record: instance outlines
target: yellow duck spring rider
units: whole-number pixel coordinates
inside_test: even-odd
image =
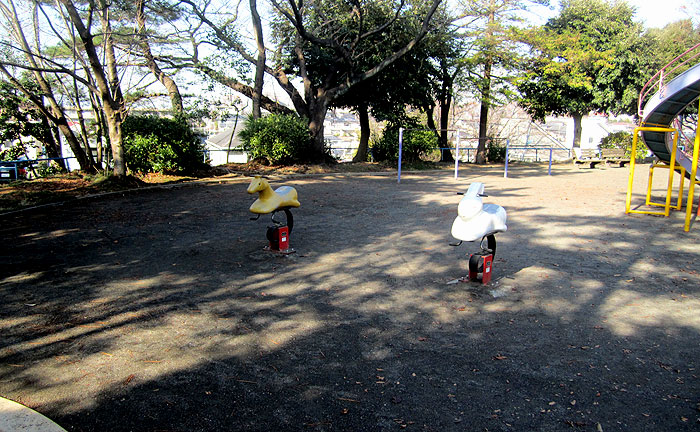
[[[297,192],[293,187],[287,186],[282,186],[273,190],[266,179],[259,175],[254,177],[247,189],[248,194],[253,194],[258,193],[258,197],[255,202],[251,205],[249,211],[258,215],[250,220],[257,220],[262,214],[272,214],[271,219],[274,225],[267,228],[267,237],[269,245],[266,249],[284,254],[288,254],[296,251],[290,247],[290,236],[294,223],[292,214],[290,209],[296,207],[300,207]],[[286,221],[282,222],[275,219],[275,213],[279,211],[283,211],[286,217]]]

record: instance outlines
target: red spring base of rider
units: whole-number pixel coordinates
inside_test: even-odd
[[[471,254],[469,261],[469,271],[468,276],[470,281],[478,281],[478,273],[482,273],[482,279],[481,277],[482,284],[487,284],[491,281],[492,273],[492,267],[493,255],[485,252]]]
[[[272,251],[287,254],[295,252],[295,250],[290,247],[290,235],[288,226],[285,225],[281,226],[269,227],[267,233],[267,237],[269,241],[269,246],[265,249]]]

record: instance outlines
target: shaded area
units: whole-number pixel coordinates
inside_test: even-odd
[[[682,216],[663,218],[623,215],[627,169],[579,170],[557,165],[551,178],[538,167],[515,167],[507,180],[497,168],[468,167],[454,181],[448,173],[408,174],[398,186],[395,177],[372,175],[300,177],[270,183],[293,185],[300,193],[292,244],[299,252],[286,258],[263,252],[266,221],[250,222],[245,179],[219,184],[187,185],[99,199],[3,218],[0,238],[17,246],[3,251],[0,272],[0,394],[46,414],[68,430],[424,430],[597,430],[694,430],[700,425],[698,368],[700,289],[698,232],[682,233]],[[479,249],[476,244],[451,249],[449,231],[460,197],[471,181],[484,181],[489,201],[507,208],[509,231],[500,235],[493,285],[446,284],[466,273],[465,253]]]

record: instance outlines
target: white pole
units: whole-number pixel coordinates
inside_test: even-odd
[[[509,139],[506,139],[506,146],[505,163],[504,178],[506,178],[508,177],[509,149]]]
[[[457,132],[456,149],[454,175],[454,179],[458,179],[459,158],[460,138],[460,131],[458,130]]]
[[[399,131],[399,144],[398,165],[398,179],[397,183],[400,183],[401,179],[401,175],[402,155],[402,141],[404,128],[400,126]]]

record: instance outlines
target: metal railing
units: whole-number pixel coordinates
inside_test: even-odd
[[[11,180],[16,180],[20,179],[19,175],[22,168],[21,165],[25,165],[29,169],[33,169],[36,164],[40,162],[48,161],[61,160],[76,159],[76,156],[68,156],[70,157],[49,158],[27,159],[23,159],[4,161],[0,161],[0,163],[5,164],[13,164],[12,168],[14,173],[14,178]]]
[[[698,43],[681,54],[672,60],[658,71],[643,87],[640,93],[638,104],[638,114],[641,119],[643,116],[643,105],[645,98],[657,87],[653,84],[658,82],[658,91],[662,91],[664,88],[665,82],[670,76],[674,77],[672,74],[681,67],[696,58],[700,56],[700,43]],[[693,52],[695,50],[699,50],[688,58],[677,64],[683,57]]]

